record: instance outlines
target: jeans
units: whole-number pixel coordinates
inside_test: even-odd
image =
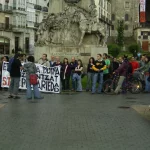
[[[92,81],[93,73],[89,72],[87,74],[87,81],[86,90],[91,90],[92,88]]]
[[[147,80],[149,76],[147,75],[145,75],[145,91],[150,92],[150,82]]]
[[[120,76],[117,87],[116,87],[115,92],[117,95],[120,90],[125,79],[125,77],[124,76]]]
[[[73,76],[73,89],[77,91],[82,91],[81,77],[81,75],[79,75],[76,73],[74,73]]]
[[[72,71],[70,76],[71,78],[71,84],[73,90],[73,83],[74,85],[73,80],[73,75],[74,73]]]
[[[20,77],[11,77],[11,82],[10,83],[9,90],[8,90],[10,94],[11,96],[12,94],[16,96],[17,94],[18,96],[18,91],[19,87]]]
[[[98,93],[101,93],[102,92],[103,82],[103,72],[99,72],[101,73],[95,73],[93,74],[92,83],[92,93],[95,93],[96,91],[96,86],[98,78],[99,76],[98,87]]]
[[[31,85],[28,79],[26,81],[27,86],[27,90],[26,93],[27,99],[33,98],[32,97],[32,92]],[[33,88],[34,98],[41,98],[41,94],[38,87],[38,83],[37,85],[33,85]]]

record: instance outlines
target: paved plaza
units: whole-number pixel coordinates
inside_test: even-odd
[[[21,92],[20,96],[23,97],[19,100],[13,100],[7,99],[7,92],[0,92],[0,150],[150,150],[150,122],[144,118],[131,108],[132,105],[149,105],[150,103],[149,94],[130,95],[132,94],[124,95],[97,95],[99,94],[92,95],[89,93],[74,93],[52,94],[44,94],[45,99],[37,102],[29,102],[25,100],[25,93]],[[127,108],[125,109],[118,108],[122,106]]]

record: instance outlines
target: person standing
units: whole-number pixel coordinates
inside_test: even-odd
[[[98,79],[99,76],[98,89],[98,93],[101,94],[102,93],[103,81],[103,70],[105,70],[107,68],[105,62],[102,58],[102,55],[101,54],[97,54],[97,60],[96,60],[94,65],[92,67],[94,71],[92,82],[92,94],[96,93],[96,86]]]
[[[62,90],[69,90],[69,83],[71,70],[70,69],[69,63],[67,58],[64,58],[64,60],[61,66],[61,74],[62,86]]]
[[[50,67],[54,67],[55,59],[55,57],[53,56],[51,56],[50,65]]]
[[[70,64],[71,74],[71,80],[72,86],[72,90],[74,90],[73,87],[73,75],[75,71],[75,69],[77,66],[78,65],[76,59],[75,61],[75,57],[72,57]]]
[[[113,72],[119,67],[119,63],[116,58],[113,58],[112,67],[112,72]]]
[[[43,54],[42,57],[38,62],[38,64],[48,67],[50,67],[50,64],[47,58],[47,54]]]
[[[139,65],[140,67],[144,67],[145,63],[146,55],[142,55],[140,61],[139,60]]]
[[[87,69],[87,80],[86,91],[92,90],[92,79],[94,71],[92,68],[93,64],[94,66],[95,60],[92,56],[89,60],[89,61]]]
[[[103,59],[104,59],[106,65],[106,69],[103,71],[104,77],[104,81],[106,81],[109,77],[109,73],[110,63],[110,59],[109,61],[108,56],[105,52],[103,55]]]
[[[54,62],[53,66],[61,66],[60,57],[56,57],[56,61]]]
[[[137,70],[144,73],[145,83],[145,89],[144,93],[150,93],[150,81],[148,81],[148,79],[150,75],[149,71],[150,67],[150,62],[148,57],[146,55],[145,57],[145,65],[144,66],[137,69],[135,70]]]
[[[19,85],[21,74],[20,69],[22,69],[22,66],[20,60],[20,54],[16,54],[14,57],[13,61],[11,65],[10,74],[11,80],[9,88],[9,92],[10,94],[8,98],[12,98],[17,99],[21,97],[18,97],[18,93]]]
[[[26,78],[27,90],[26,94],[27,98],[27,100],[32,100],[32,91],[30,81],[30,76],[31,74],[35,75],[34,74],[36,75],[37,71],[36,66],[34,63],[34,58],[33,56],[29,56],[27,60],[28,60],[28,64],[27,62],[24,66],[24,70],[26,71]],[[35,99],[43,99],[43,97],[41,97],[41,94],[38,87],[38,84],[37,84],[33,85],[34,100]]]
[[[73,74],[73,90],[78,91],[76,92],[81,92],[82,90],[81,76],[82,71],[83,69],[83,65],[81,60],[79,59],[77,63],[77,67],[75,68],[75,72]]]
[[[130,63],[132,67],[132,74],[133,74],[135,70],[139,68],[139,63],[134,59],[136,58],[132,57]]]

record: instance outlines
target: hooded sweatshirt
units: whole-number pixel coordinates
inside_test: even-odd
[[[26,78],[29,79],[30,74],[36,74],[37,72],[36,65],[34,63],[30,62],[29,62],[24,65],[24,69],[26,72]]]

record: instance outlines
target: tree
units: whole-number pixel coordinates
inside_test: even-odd
[[[122,20],[123,21],[118,21],[118,25],[117,32],[118,32],[117,39],[117,44],[122,48],[124,44],[124,21]]]
[[[121,48],[116,44],[111,44],[113,45],[108,45],[108,53],[114,57],[117,57],[119,54],[121,50]]]
[[[140,49],[139,45],[135,43],[136,44],[131,44],[128,48],[129,52],[133,54],[133,56],[137,56],[137,52],[138,53]]]

